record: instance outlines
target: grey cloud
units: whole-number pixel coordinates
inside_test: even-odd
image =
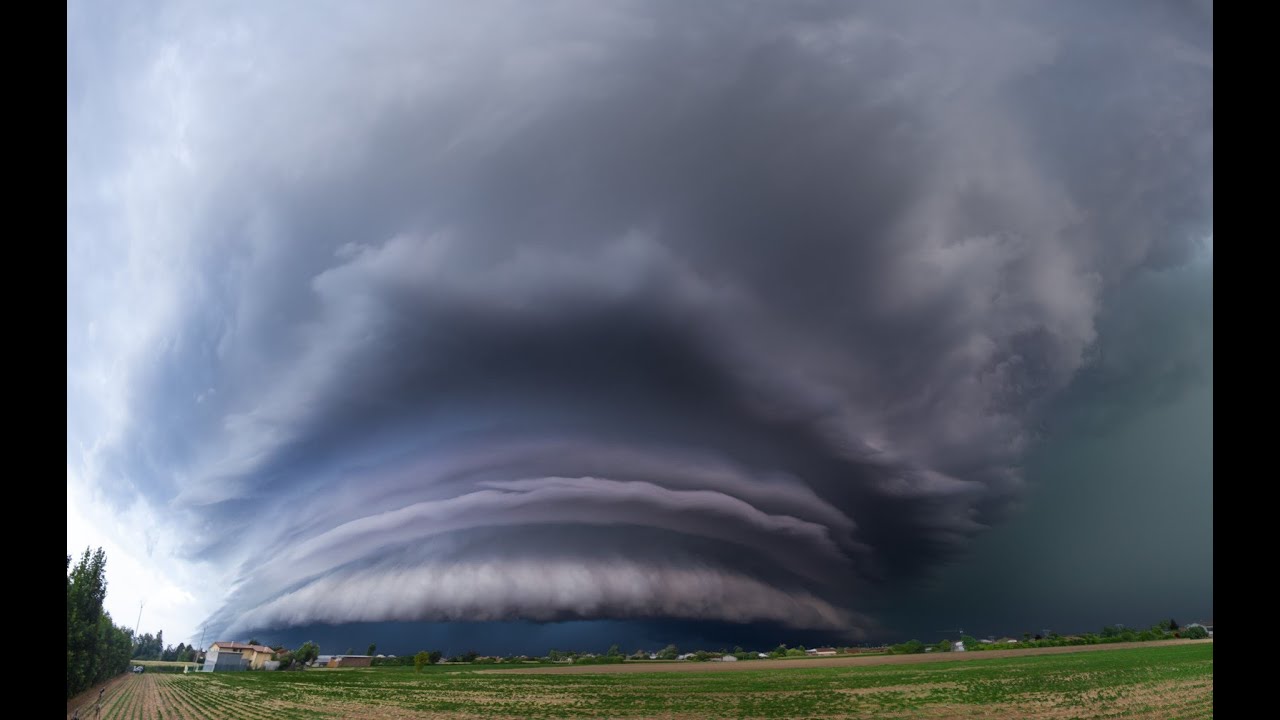
[[[229,624],[229,632],[313,622],[339,623],[384,620],[497,620],[513,617],[546,620],[580,617],[674,617],[742,622],[773,621],[796,627],[834,630],[853,638],[861,637],[850,614],[804,592],[785,592],[743,576],[702,569],[634,566],[625,562],[597,565],[568,561],[549,564],[500,562],[430,565],[396,571],[363,571],[331,574],[303,588],[281,595]]]
[[[698,557],[703,540],[740,547],[749,561],[706,549],[708,606],[685,593],[663,602],[640,579],[671,571],[656,560],[615,577],[600,569],[554,593],[491,549],[452,563],[522,573],[520,591],[492,602],[447,593],[427,614],[453,618],[647,615],[779,620],[800,596],[803,622],[871,622],[855,611],[885,581],[945,562],[1019,503],[1022,460],[1048,407],[1097,357],[1099,319],[1114,295],[1150,270],[1182,267],[1211,224],[1212,46],[1202,18],[1150,4],[748,4],[595,4],[442,6],[416,3],[357,12],[344,5],[248,7],[210,18],[200,6],[171,6],[114,48],[118,101],[165,99],[171,126],[158,136],[113,104],[109,124],[124,147],[154,150],[129,171],[103,169],[133,208],[152,201],[176,208],[146,234],[110,233],[142,255],[159,235],[177,287],[131,353],[123,425],[86,446],[103,488],[121,498],[137,491],[201,530],[186,552],[237,571],[242,587],[217,617],[245,624],[417,617],[395,593],[352,614],[353,594],[326,602],[324,590],[356,577],[390,589],[399,577],[487,588],[493,570],[451,570],[439,562],[453,535],[489,526],[513,548],[530,541],[559,555],[537,557],[538,566],[566,573],[576,554],[534,527],[606,523],[664,529],[672,557]],[[91,82],[69,86],[70,155],[101,98]],[[412,543],[417,567],[371,568],[369,561]],[[69,199],[106,215],[110,204],[69,180]],[[180,178],[155,200],[134,196],[170,177]],[[69,368],[87,341],[69,329]],[[238,540],[268,520],[267,540]],[[69,328],[96,314],[72,308]],[[88,241],[73,225],[68,250]]]

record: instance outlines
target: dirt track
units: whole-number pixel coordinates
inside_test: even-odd
[[[950,662],[1039,655],[1074,653],[1186,644],[1211,643],[1212,639],[1200,640],[1170,640],[1008,650],[977,651],[958,653],[834,657],[760,660],[733,662],[703,662],[631,663],[620,664],[487,670],[485,674],[578,674],[725,671],[791,669],[938,662]]]
[[[129,679],[132,674],[127,672],[101,683],[97,684],[73,697],[67,701],[67,716],[72,717],[73,713],[79,708],[81,718],[88,718],[93,716],[92,706],[97,702],[100,690],[102,690],[104,703],[120,689],[122,683]]]

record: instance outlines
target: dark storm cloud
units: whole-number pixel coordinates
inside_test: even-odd
[[[114,175],[128,205],[123,244],[160,247],[165,283],[136,292],[150,325],[125,355],[130,392],[118,402],[128,419],[91,453],[101,484],[121,498],[136,490],[200,530],[186,552],[235,571],[238,585],[213,623],[231,629],[355,621],[678,617],[860,632],[874,625],[858,608],[885,581],[943,562],[1018,503],[1021,461],[1047,403],[1090,363],[1104,303],[1153,268],[1177,267],[1211,231],[1211,20],[1194,6],[1022,3],[723,5],[569,3],[460,6],[275,6],[204,17],[200,6],[170,8],[116,47],[116,74],[141,76],[134,93],[169,102],[168,126],[126,137],[132,147],[168,150]],[[90,84],[69,86],[69,124],[97,102]],[[140,212],[134,195],[155,186],[164,210]]]

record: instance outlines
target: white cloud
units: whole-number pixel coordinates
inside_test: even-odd
[[[67,550],[75,564],[85,548],[102,548],[106,555],[107,594],[104,606],[117,624],[132,629],[138,621],[140,604],[144,602],[139,633],[164,631],[167,644],[199,642],[200,624],[222,598],[208,569],[173,558],[172,552],[184,538],[170,533],[141,498],[122,514],[113,513],[97,492],[68,468],[67,479]]]

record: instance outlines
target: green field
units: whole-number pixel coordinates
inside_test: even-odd
[[[1023,718],[1212,717],[1213,643],[913,664],[807,668],[801,663],[782,669],[739,669],[717,672],[625,672],[609,674],[497,674],[475,667],[443,666],[418,675],[412,668],[379,668],[323,671],[134,676],[112,686],[103,718],[267,718],[499,717],[522,718],[800,718],[909,717]]]

